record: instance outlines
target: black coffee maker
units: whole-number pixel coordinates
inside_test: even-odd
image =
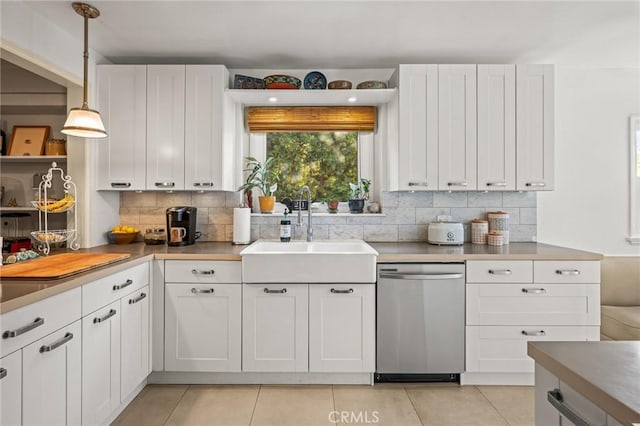
[[[196,239],[200,238],[200,232],[196,232],[196,224],[197,208],[193,207],[171,207],[166,210],[167,228],[167,240],[169,246],[182,246],[195,244]]]

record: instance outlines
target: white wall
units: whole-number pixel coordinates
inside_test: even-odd
[[[68,107],[80,107],[81,99],[82,71],[83,29],[82,19],[77,16],[77,27],[72,30],[59,28],[56,23],[40,13],[36,3],[25,1],[3,1],[0,5],[0,36],[3,53],[3,58],[66,87],[68,91]],[[68,172],[78,186],[79,223],[77,225],[81,247],[90,247],[106,243],[105,232],[118,221],[119,198],[117,193],[100,193],[94,190],[95,168],[95,150],[93,145],[100,140],[85,140],[80,138],[68,137]],[[95,92],[93,85],[95,81],[95,64],[107,62],[104,58],[90,50],[89,65],[89,104],[94,106]],[[71,7],[69,2],[69,14],[75,14]]]
[[[631,245],[625,241],[628,231],[628,195],[629,115],[640,112],[640,68],[589,68],[562,66],[557,65],[555,71],[556,138],[555,151],[556,156],[555,169],[556,182],[554,191],[540,193],[538,199],[538,241],[611,255],[640,255],[640,247]]]

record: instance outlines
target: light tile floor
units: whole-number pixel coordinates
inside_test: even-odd
[[[484,386],[461,386],[446,384],[378,384],[374,386],[318,385],[148,385],[116,420],[112,425],[123,426],[168,425],[177,426],[269,426],[362,425],[408,426],[433,425],[479,425],[483,426],[504,425],[534,425],[534,387]]]

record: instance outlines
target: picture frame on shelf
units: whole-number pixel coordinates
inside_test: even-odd
[[[7,153],[8,156],[35,156],[44,155],[45,151],[45,143],[48,138],[50,131],[50,126],[30,126],[14,125]]]

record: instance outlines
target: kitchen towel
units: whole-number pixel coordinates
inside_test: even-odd
[[[249,244],[250,242],[251,208],[234,208],[233,217],[233,244]]]

